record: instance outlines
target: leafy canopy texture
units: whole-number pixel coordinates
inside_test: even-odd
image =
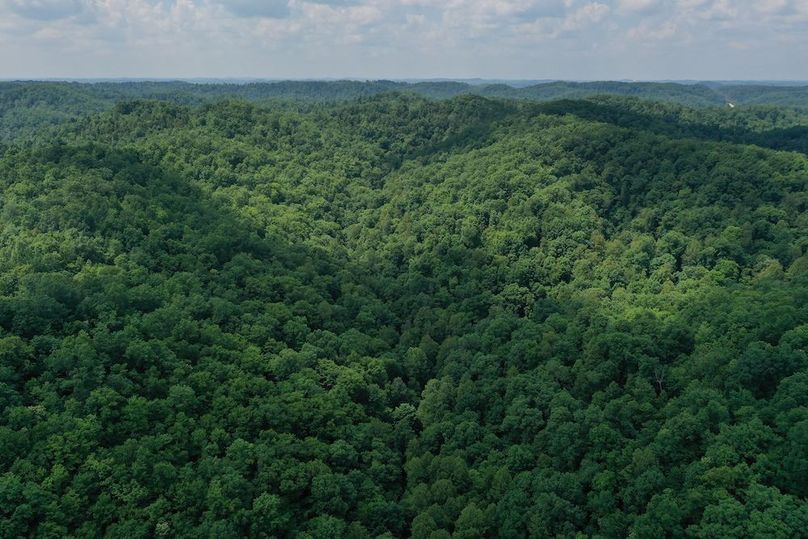
[[[126,100],[99,112],[93,91],[78,85],[65,94],[76,114],[70,122],[38,122],[38,107],[15,108],[19,121],[0,149],[0,537],[365,538],[592,537],[800,537],[808,530],[808,172],[805,113],[797,109],[748,107],[695,109],[615,97],[543,103],[464,96],[438,101],[410,95],[383,95],[333,102],[215,100],[201,105],[179,92],[170,101]]]

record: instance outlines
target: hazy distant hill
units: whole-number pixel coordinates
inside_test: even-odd
[[[291,81],[238,83],[196,83],[176,81],[144,81],[87,83],[46,81],[40,82],[0,82],[0,140],[9,138],[11,132],[18,133],[44,125],[60,123],[82,114],[110,109],[117,102],[134,99],[155,99],[184,104],[198,104],[229,98],[257,101],[279,99],[313,102],[346,100],[393,92],[408,92],[435,99],[445,99],[469,93],[488,97],[540,101],[588,98],[601,95],[628,96],[646,100],[670,102],[695,107],[721,107],[731,103],[735,106],[750,105],[775,105],[808,108],[808,87],[738,85],[635,82],[549,82],[527,86],[512,86],[504,83],[492,84],[471,84],[466,82],[444,81],[401,82],[389,81],[347,81]]]

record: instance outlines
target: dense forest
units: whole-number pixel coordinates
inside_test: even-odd
[[[805,538],[808,518],[808,118],[804,89],[693,86],[703,100],[668,99],[673,86],[625,86],[634,97],[568,83],[552,85],[605,95],[551,95],[562,100],[526,99],[453,83],[430,83],[423,96],[390,83],[285,83],[287,88],[255,85],[5,83],[0,92],[0,537],[367,538],[598,537]],[[540,86],[502,92],[540,95]]]
[[[65,123],[91,112],[110,111],[117,103],[140,99],[157,100],[187,105],[211,104],[225,100],[241,100],[261,104],[278,104],[279,100],[308,104],[352,100],[395,92],[416,95],[432,99],[448,99],[462,96],[477,95],[490,98],[538,102],[590,99],[605,96],[634,98],[648,102],[661,102],[704,110],[744,106],[768,117],[758,124],[763,128],[780,128],[784,118],[778,116],[802,116],[798,126],[805,127],[804,119],[808,111],[808,86],[764,86],[744,84],[701,83],[601,82],[552,82],[523,86],[513,86],[502,83],[473,84],[448,81],[423,81],[419,82],[373,81],[287,81],[243,83],[207,83],[143,81],[85,83],[48,81],[33,82],[17,81],[0,82],[0,142],[27,132],[31,135],[40,127]],[[795,126],[793,118],[788,127]],[[727,117],[721,121],[734,121]]]

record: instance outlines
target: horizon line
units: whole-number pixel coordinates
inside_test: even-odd
[[[273,83],[282,82],[388,82],[407,83],[430,82],[457,82],[466,83],[477,82],[482,84],[495,82],[508,83],[508,82],[542,84],[558,82],[584,83],[601,82],[624,83],[664,83],[687,84],[713,83],[772,84],[791,84],[808,85],[808,79],[660,79],[600,78],[593,79],[583,78],[509,78],[487,77],[356,77],[352,76],[338,77],[272,77],[250,76],[194,76],[188,77],[117,76],[57,77],[0,77],[0,82],[189,82],[193,83],[206,82],[242,83],[263,82]]]

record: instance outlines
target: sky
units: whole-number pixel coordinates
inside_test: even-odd
[[[446,78],[608,80],[808,80],[808,0],[0,0],[0,79],[27,78],[357,78],[361,79]]]

